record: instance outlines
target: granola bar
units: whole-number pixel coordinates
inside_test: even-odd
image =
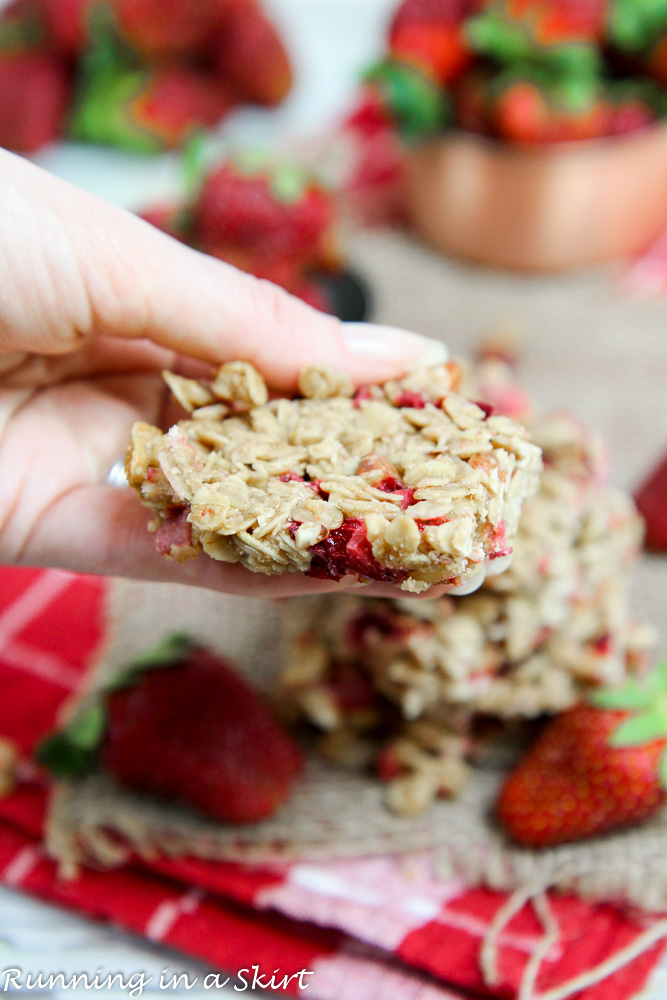
[[[320,752],[340,763],[373,765],[389,784],[388,801],[394,810],[408,814],[425,808],[436,794],[455,794],[466,779],[467,761],[480,745],[480,732],[496,736],[526,720],[565,709],[595,685],[619,683],[628,672],[643,669],[651,633],[629,621],[627,606],[629,575],[641,541],[641,524],[630,498],[607,487],[608,459],[602,441],[569,415],[535,416],[525,411],[526,397],[511,395],[512,407],[523,397],[523,415],[543,452],[545,468],[539,493],[526,502],[514,544],[514,561],[504,574],[488,578],[478,592],[463,598],[446,597],[424,602],[371,600],[363,597],[321,598],[295,608],[291,654],[282,679],[282,698],[291,717],[304,719],[320,733]],[[512,385],[506,373],[485,365],[465,375],[474,390],[484,376],[495,382],[496,399]]]
[[[522,505],[537,489],[541,462],[540,451],[521,424],[459,394],[460,369],[453,363],[416,372],[403,379],[355,391],[348,377],[323,367],[302,372],[298,398],[269,400],[265,382],[251,364],[236,362],[223,365],[212,382],[196,381],[165,373],[167,384],[190,415],[166,432],[144,423],[135,424],[126,457],[127,479],[155,515],[152,526],[158,551],[178,561],[204,554],[264,574],[300,573],[337,581],[348,575],[391,584],[417,594],[440,582],[455,585],[471,580],[485,561],[510,555]]]

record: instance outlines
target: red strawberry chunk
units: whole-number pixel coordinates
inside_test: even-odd
[[[417,392],[409,390],[402,390],[399,394],[393,401],[394,406],[417,409],[421,409],[425,407],[428,401],[424,396]]]
[[[338,581],[348,574],[355,574],[362,578],[380,582],[399,583],[405,576],[405,572],[382,566],[375,558],[367,535],[365,522],[361,519],[349,518],[344,521],[341,527],[330,532],[327,537],[310,549],[313,555],[308,575],[320,579],[329,579]]]
[[[162,521],[155,534],[154,539],[155,548],[158,554],[164,556],[172,553],[172,549],[187,548],[192,544],[191,525],[187,519],[191,508],[187,507],[179,510],[172,511],[168,517]]]
[[[406,769],[399,759],[398,754],[394,746],[390,745],[383,748],[379,753],[376,760],[376,771],[380,780],[387,782],[391,782],[406,773]]]
[[[511,555],[513,550],[507,541],[505,521],[501,520],[496,526],[488,525],[486,535],[487,541],[490,547],[487,556],[490,560]]]

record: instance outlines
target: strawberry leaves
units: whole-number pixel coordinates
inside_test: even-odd
[[[610,736],[609,741],[610,746],[617,749],[643,746],[657,740],[667,740],[667,660],[655,667],[651,674],[642,682],[634,679],[623,687],[616,690],[600,691],[593,699],[594,704],[608,709],[632,711],[634,713],[620,723]],[[661,757],[659,767],[659,776],[662,787],[667,789],[667,749]]]
[[[620,688],[603,690],[595,694],[592,699],[594,705],[604,709],[632,711],[634,714],[622,721],[609,737],[609,745],[616,749],[640,747],[653,741],[667,739],[667,661],[657,664],[648,677],[641,680],[633,678]],[[661,756],[659,767],[659,777],[662,787],[667,790],[667,749]]]
[[[107,724],[106,711],[102,702],[95,699],[81,707],[64,730],[47,739],[38,750],[36,759],[60,780],[81,778],[97,768],[99,758],[99,750]]]
[[[667,697],[667,661],[657,665],[646,678],[641,679],[633,678],[620,687],[599,690],[591,696],[592,703],[599,708],[614,710],[630,710],[649,709],[655,705],[656,699],[663,695]]]

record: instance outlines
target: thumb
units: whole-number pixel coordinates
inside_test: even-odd
[[[252,362],[275,388],[294,388],[299,372],[304,366],[326,363],[349,374],[356,384],[398,376],[409,369],[445,361],[448,353],[441,343],[402,330],[365,324],[344,324],[313,309],[274,286],[180,244],[138,218],[60,180],[4,150],[0,154],[0,222],[6,279],[0,289],[0,349],[55,354],[75,350],[87,338],[101,333],[123,338],[147,338],[162,346],[215,364],[237,358]]]

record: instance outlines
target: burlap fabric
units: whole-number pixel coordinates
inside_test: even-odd
[[[313,761],[292,802],[277,818],[255,827],[228,828],[196,818],[190,813],[129,795],[99,777],[61,789],[55,799],[50,826],[50,848],[61,858],[115,864],[123,859],[116,840],[106,834],[115,830],[141,849],[206,857],[263,860],[300,856],[335,856],[436,848],[443,876],[456,872],[475,882],[536,894],[551,885],[572,889],[593,900],[624,900],[653,911],[667,910],[667,814],[637,830],[546,852],[518,850],[507,843],[489,818],[501,774],[479,770],[458,800],[438,802],[430,812],[414,819],[392,816],[382,805],[382,790],[374,780]],[[375,290],[377,321],[409,327],[445,340],[454,355],[470,353],[482,333],[510,323],[526,334],[520,377],[544,409],[567,407],[610,440],[616,484],[631,488],[667,445],[667,303],[625,297],[615,272],[605,272],[567,277],[531,279],[472,270],[449,262],[401,236],[367,232],[354,238],[352,256]],[[281,604],[226,597],[179,586],[120,583],[115,584],[109,597],[110,639],[99,669],[102,673],[127,660],[169,631],[186,630],[233,659],[261,688],[269,688],[281,661]],[[667,560],[646,557],[640,567],[632,598],[638,617],[664,630]]]

